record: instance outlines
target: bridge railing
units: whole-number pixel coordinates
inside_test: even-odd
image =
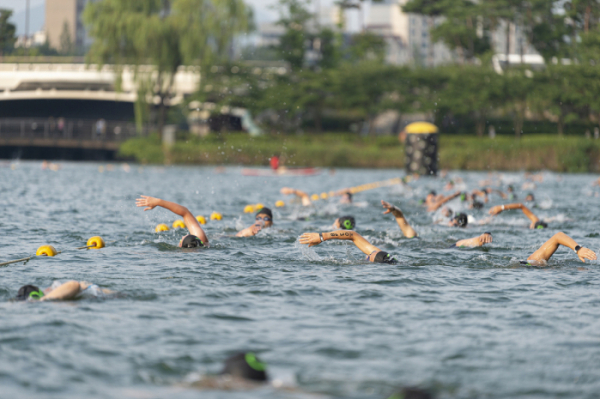
[[[144,127],[141,132],[138,132],[134,123],[109,120],[101,120],[72,119],[60,118],[55,119],[27,118],[0,118],[0,139],[36,139],[59,140],[89,141],[119,142],[130,138],[142,135],[147,135],[152,128],[148,126]]]

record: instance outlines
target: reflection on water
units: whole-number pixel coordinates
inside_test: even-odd
[[[306,392],[319,392],[331,397],[382,398],[400,384],[431,387],[439,397],[595,397],[600,390],[600,316],[598,263],[582,264],[570,250],[560,248],[546,269],[523,267],[518,264],[555,232],[564,231],[582,245],[599,250],[598,216],[600,212],[592,175],[544,175],[544,182],[535,182],[536,214],[550,223],[548,230],[532,231],[522,213],[504,213],[485,225],[460,230],[432,224],[442,214],[428,215],[418,203],[432,188],[442,193],[446,181],[423,178],[407,187],[394,186],[361,193],[354,198],[364,206],[343,205],[321,199],[309,210],[278,194],[282,186],[296,187],[313,194],[391,178],[403,174],[396,171],[343,170],[314,177],[243,177],[236,167],[216,175],[213,168],[179,167],[110,167],[105,165],[64,163],[56,172],[33,163],[0,164],[0,261],[28,256],[45,243],[62,250],[83,246],[89,237],[100,234],[108,244],[103,250],[66,251],[54,258],[41,258],[0,268],[0,396],[13,397],[199,397],[186,383],[194,376],[219,372],[226,357],[241,350],[255,350],[268,365],[273,378],[298,387],[299,393],[267,388],[244,393],[202,392],[202,398],[314,397]],[[153,232],[158,223],[170,224],[177,218],[162,209],[143,213],[133,201],[141,193],[182,203],[199,216],[221,211],[224,220],[205,224],[212,248],[191,253],[176,248],[183,231]],[[340,215],[354,215],[358,231],[376,245],[402,259],[399,265],[367,264],[361,252],[346,242],[328,242],[310,249],[299,245],[296,238],[303,232],[327,230]],[[71,279],[84,280],[124,294],[113,300],[85,299],[68,303],[17,303],[9,301],[23,284],[42,286]],[[253,223],[253,214],[243,214],[244,206],[260,202],[274,210],[275,227],[249,239],[234,238],[236,231]],[[403,238],[392,217],[382,215],[381,198],[400,206],[421,237],[413,240]],[[484,249],[448,250],[450,243],[490,230],[495,242]],[[514,185],[520,198],[525,198],[523,174],[506,174],[503,180]],[[486,173],[449,173],[464,178],[464,187],[475,188]],[[474,220],[485,220],[486,212],[466,210]],[[449,204],[456,211],[465,210],[458,200]],[[505,203],[495,195],[487,206]],[[281,198],[287,202],[283,209],[273,206]]]

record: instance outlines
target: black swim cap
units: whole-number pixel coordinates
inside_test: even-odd
[[[466,227],[468,223],[468,219],[467,215],[463,213],[459,213],[451,220],[453,220],[457,222],[458,227]]]
[[[21,300],[24,301],[30,298],[30,297],[38,299],[42,297],[43,296],[43,292],[39,289],[39,287],[31,285],[25,285],[20,288],[16,297],[17,300]]]
[[[432,195],[436,196],[437,195],[436,191],[432,190],[429,192],[428,196],[429,194]]]
[[[348,191],[343,194],[346,195],[347,195],[350,200],[353,198],[353,194],[349,191]]]
[[[533,193],[528,193],[526,197],[532,196],[531,197],[531,201],[535,201],[535,198]]]
[[[542,221],[537,221],[534,226],[535,229],[543,229],[548,227],[548,224]]]
[[[190,248],[203,247],[204,243],[197,236],[189,234],[189,235],[184,236],[181,242],[181,247],[184,248]]]
[[[248,352],[246,353],[240,353],[230,357],[225,362],[225,366],[221,374],[225,374],[250,380],[259,381],[267,381],[266,364],[260,361],[253,352]]]
[[[340,227],[341,228],[347,230],[353,230],[355,227],[355,218],[351,216],[343,216],[338,219]]]
[[[384,251],[379,251],[376,255],[374,261],[376,263],[386,263],[393,264],[397,262],[395,258],[393,257],[388,253]]]
[[[481,209],[485,206],[484,205],[482,202],[478,201],[473,201],[472,205],[473,209]]]
[[[271,209],[267,208],[268,207],[263,207],[257,212],[256,216],[263,214],[269,216],[271,219],[272,220],[273,218]]]

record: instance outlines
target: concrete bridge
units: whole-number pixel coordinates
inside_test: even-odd
[[[23,100],[89,100],[100,101],[135,102],[137,98],[137,87],[134,80],[134,72],[132,68],[125,67],[122,74],[121,90],[117,91],[115,86],[116,76],[113,66],[107,65],[100,69],[96,65],[76,64],[36,63],[0,63],[0,101]],[[180,67],[175,76],[171,104],[179,104],[185,96],[195,92],[198,86],[200,75],[198,67]],[[151,71],[150,67],[141,66],[140,71]],[[153,98],[154,103],[159,103],[159,98]]]

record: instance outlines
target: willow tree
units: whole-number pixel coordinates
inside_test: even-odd
[[[166,108],[172,95],[175,75],[180,67],[186,65],[194,65],[201,68],[229,57],[232,44],[235,36],[248,31],[251,25],[251,12],[242,0],[101,0],[88,4],[84,13],[84,20],[94,41],[88,53],[88,62],[100,65],[113,64],[117,77],[117,89],[121,86],[122,74],[125,67],[132,68],[135,81],[138,91],[138,101],[135,108],[138,126],[142,123],[144,113],[148,102],[154,102],[154,98],[158,98],[158,126],[160,135],[164,125]]]

